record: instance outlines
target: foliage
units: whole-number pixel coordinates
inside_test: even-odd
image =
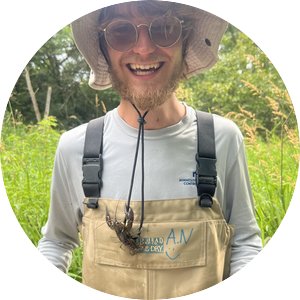
[[[288,96],[281,78],[272,64],[265,55],[250,39],[237,29],[230,25],[223,38],[220,50],[220,60],[211,70],[183,82],[178,93],[186,102],[199,109],[210,111],[223,115],[233,111],[237,112],[241,108],[256,115],[256,119],[262,127],[271,130],[276,122],[268,103],[274,100],[279,103],[280,112],[288,115],[291,107],[286,100]],[[28,64],[28,68],[41,112],[44,110],[47,88],[52,86],[52,96],[50,114],[56,117],[59,128],[68,129],[103,114],[103,109],[99,103],[103,102],[108,111],[118,105],[119,97],[112,89],[101,91],[95,91],[88,86],[89,68],[76,48],[71,35],[70,27],[66,26],[41,47]],[[11,96],[8,109],[15,114],[21,114],[25,123],[33,123],[35,119],[33,110],[23,74],[21,74]],[[294,114],[290,119],[290,124],[295,128],[297,123]],[[284,95],[277,92],[283,90]]]
[[[219,63],[211,70],[182,83],[177,91],[177,96],[196,108],[224,115],[235,121],[244,133],[251,181],[255,202],[257,220],[261,230],[264,244],[273,236],[287,210],[295,185],[299,160],[299,144],[296,119],[289,96],[281,79],[273,65],[254,43],[234,27],[230,26],[222,41]],[[118,95],[110,89],[99,92],[93,91],[87,84],[89,69],[76,49],[70,33],[70,28],[66,27],[59,32],[44,45],[29,62],[28,67],[41,111],[44,110],[47,87],[52,86],[52,98],[50,114],[56,117],[50,117],[35,125],[34,114],[23,74],[19,78],[8,104],[2,134],[0,149],[4,182],[11,205],[20,223],[32,242],[36,245],[41,236],[40,230],[47,220],[50,196],[50,184],[55,150],[62,129],[66,130],[95,117],[102,115],[105,110],[110,110],[118,104]],[[74,250],[74,258],[68,274],[76,279],[81,280],[81,248]]]
[[[276,102],[279,110],[282,114],[289,115],[292,110],[292,105],[284,85],[279,75],[274,67],[263,52],[246,36],[231,25],[224,36],[220,50],[220,61],[209,71],[192,78],[184,83],[181,87],[187,91],[185,100],[192,105],[200,109],[213,112],[221,115],[225,115],[231,112],[238,112],[242,109],[255,115],[257,121],[257,125],[269,131],[274,129],[277,120],[274,116],[273,111],[271,106],[271,102]],[[296,127],[296,116],[291,114],[289,122],[292,127]]]
[[[258,138],[255,143],[247,142],[247,153],[249,164],[249,171],[252,188],[255,201],[255,208],[258,224],[261,229],[263,242],[265,245],[273,235],[279,226],[287,210],[294,191],[298,171],[299,159],[299,140],[290,140],[287,136],[282,141],[278,136],[274,135],[268,139],[267,143]],[[284,147],[281,146],[283,141]]]
[[[36,244],[41,236],[40,230],[45,223],[47,219],[48,210],[50,198],[49,194],[51,177],[55,150],[60,134],[55,128],[57,125],[55,118],[51,117],[40,122],[39,124],[31,126],[26,126],[21,122],[12,123],[6,116],[3,127],[1,145],[1,159],[4,182],[11,205],[22,227],[32,242]]]
[[[104,92],[95,92],[87,84],[89,74],[89,70],[87,65],[78,51],[71,36],[71,31],[69,25],[60,31],[46,43],[44,44],[27,65],[40,110],[44,111],[47,90],[50,85],[52,88],[52,97],[51,101],[50,114],[56,117],[59,127],[67,129],[85,122],[92,118],[103,114],[101,106],[97,106],[96,99],[97,97],[104,102],[108,110],[117,105],[118,98],[115,93],[111,90]],[[21,74],[12,93],[8,109],[12,109],[13,114],[22,114],[24,122],[29,123],[35,122],[35,118],[24,76],[24,74]]]
[[[260,115],[257,119],[258,112],[252,111],[251,105],[248,112],[246,105],[239,104],[237,111],[228,112],[225,116],[235,121],[244,134],[249,163],[249,170],[255,202],[256,216],[259,225],[262,230],[262,238],[264,245],[272,237],[279,225],[285,214],[294,190],[298,171],[299,159],[299,136],[296,124],[296,119],[291,101],[287,92],[284,87],[276,85],[272,83],[269,91],[262,92],[259,87],[251,83],[245,81],[245,88],[251,91],[253,95],[265,103],[265,111],[268,111],[268,115],[270,119],[263,121]],[[260,72],[263,68],[259,60],[257,60],[257,71]]]
[[[19,222],[31,241],[36,245],[41,237],[41,228],[46,223],[49,206],[51,176],[55,151],[61,132],[57,130],[57,122],[52,116],[36,125],[25,125],[21,122],[13,120],[7,113],[4,124],[0,149],[4,182],[9,200]],[[298,133],[285,127],[285,135],[280,138],[276,134],[268,135],[267,141],[258,136],[248,135],[245,140],[251,181],[255,203],[256,217],[261,230],[264,245],[272,237],[285,214],[292,196],[296,181],[299,159],[299,148]],[[78,248],[74,251],[72,264],[69,270],[69,275],[77,280],[81,280],[82,249]]]

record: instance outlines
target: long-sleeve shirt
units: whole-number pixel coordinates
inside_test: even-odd
[[[221,206],[226,221],[234,226],[235,232],[232,243],[231,274],[235,273],[254,257],[262,248],[259,229],[255,218],[253,200],[247,166],[242,134],[236,125],[231,121],[214,114],[216,152],[217,160],[217,187],[215,195]],[[56,153],[51,190],[51,201],[48,221],[42,230],[43,236],[39,243],[38,248],[50,261],[64,272],[68,270],[72,257],[72,250],[80,244],[78,229],[82,221],[84,195],[82,187],[82,160],[85,135],[87,124],[84,124],[62,134]],[[196,116],[194,110],[187,106],[186,116],[178,123],[169,127],[156,130],[145,130],[145,200],[181,199],[196,197],[197,193],[195,178],[196,165],[195,156],[197,149],[197,133]],[[127,200],[138,132],[136,128],[131,127],[118,115],[118,110],[114,109],[105,115],[103,154],[104,168],[102,173],[103,185],[101,192],[102,198]],[[141,176],[140,159],[138,159],[134,186],[132,192],[132,199],[139,200],[140,196]]]

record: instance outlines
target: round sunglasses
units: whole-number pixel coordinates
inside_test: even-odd
[[[163,48],[167,48],[171,47],[176,44],[179,40],[181,36],[182,32],[182,26],[183,20],[179,20],[177,17],[171,16],[162,16],[154,19],[152,21],[149,25],[144,23],[136,25],[127,20],[117,20],[113,21],[107,25],[107,27],[102,30],[104,33],[105,39],[107,43],[111,48],[120,52],[125,52],[131,50],[136,44],[138,40],[139,34],[138,29],[143,26],[148,27],[149,36],[152,42],[157,46]]]

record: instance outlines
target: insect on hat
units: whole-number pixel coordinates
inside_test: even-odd
[[[218,61],[218,52],[220,41],[227,27],[227,22],[212,14],[197,8],[182,4],[164,1],[148,0],[133,2],[142,13],[163,17],[155,19],[148,27],[151,39],[159,47],[168,47],[177,42],[176,38],[178,34],[178,40],[182,34],[183,40],[186,36],[185,63],[185,70],[183,75],[187,78],[210,69]],[[112,46],[117,43],[119,48],[121,43],[129,42],[127,37],[112,40],[107,32],[107,27],[101,28],[101,24],[107,25],[110,20],[106,20],[105,8],[88,14],[76,20],[71,24],[74,39],[77,47],[85,59],[91,69],[89,81],[89,85],[96,90],[103,90],[111,87],[111,79],[108,71],[109,67],[104,53],[102,44],[105,40],[100,37],[104,35],[108,45],[111,41]],[[157,36],[155,29],[161,26],[162,22],[167,23],[169,27],[173,29],[175,27],[178,33],[175,33],[171,30],[168,33],[168,38],[171,41],[165,45],[161,37]],[[138,31],[135,26],[129,22],[126,22],[126,30],[134,33]],[[126,44],[121,46],[121,51],[125,51],[131,47]],[[111,25],[109,30],[112,31]]]

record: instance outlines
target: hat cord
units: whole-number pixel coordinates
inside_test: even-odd
[[[133,167],[130,186],[127,203],[126,212],[128,213],[130,208],[130,204],[133,186],[138,155],[140,142],[141,142],[141,173],[142,171],[141,178],[141,216],[140,225],[138,231],[138,235],[140,235],[144,220],[144,128],[145,122],[146,124],[145,118],[148,113],[148,111],[147,111],[142,115],[135,105],[132,102],[132,104],[134,108],[137,112],[139,116],[138,119],[139,127],[135,154]]]

